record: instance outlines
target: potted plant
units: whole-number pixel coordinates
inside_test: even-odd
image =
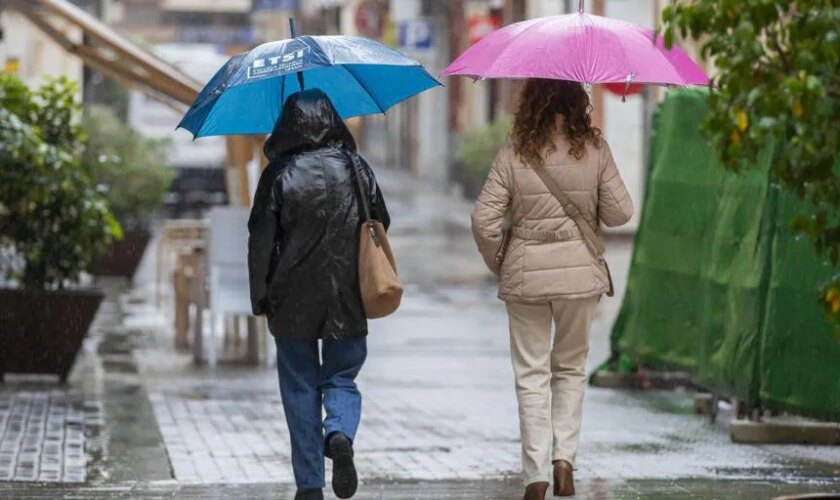
[[[509,117],[502,117],[484,126],[467,132],[466,131],[458,145],[455,156],[457,163],[454,173],[453,180],[462,185],[465,195],[470,198],[477,197],[498,151],[504,145],[509,133],[511,123]]]
[[[75,102],[76,86],[68,80],[55,80],[31,92],[18,78],[0,73],[0,344],[0,380],[6,372],[33,373],[53,373],[66,380],[85,335],[102,299],[102,292],[78,287],[80,276],[95,256],[120,235],[120,227],[80,158],[83,132],[75,121],[78,108]]]
[[[167,167],[168,141],[145,138],[129,126],[110,109],[102,106],[93,106],[87,109],[83,123],[88,136],[84,147],[83,160],[86,164],[94,165],[94,179],[103,191],[113,212],[124,230],[124,238],[114,242],[107,252],[93,263],[92,272],[98,275],[121,276],[132,279],[151,237],[149,226],[153,216],[160,207],[173,178],[172,168]]]

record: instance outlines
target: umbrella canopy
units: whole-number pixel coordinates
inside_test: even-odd
[[[261,134],[271,132],[287,97],[303,88],[319,88],[329,96],[342,118],[385,112],[388,108],[425,90],[441,84],[416,61],[375,41],[360,37],[342,36],[301,36],[296,38],[267,43],[231,58],[206,85],[179,124],[197,137],[217,135]]]
[[[591,84],[608,83],[631,83],[689,85],[709,85],[709,77],[678,47],[666,50],[663,39],[651,30],[628,22],[587,14],[582,11],[577,13],[534,19],[510,25],[489,35],[468,49],[443,71],[442,75],[458,75],[476,78],[542,78],[574,81]]]

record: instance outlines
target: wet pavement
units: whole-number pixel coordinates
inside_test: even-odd
[[[46,391],[39,388],[28,390],[24,387],[19,387],[0,401],[0,429],[4,429],[0,443],[0,480],[7,480],[82,483],[86,478],[86,449],[91,450],[94,443],[86,443],[85,435],[95,435],[102,424],[99,401],[86,400],[83,395],[74,392],[59,390]]]
[[[0,498],[90,498],[284,499],[294,496],[287,438],[274,369],[225,364],[214,370],[193,366],[190,354],[174,353],[169,319],[148,300],[154,266],[146,261],[131,300],[104,304],[68,388],[10,378],[0,393],[0,475],[4,473],[4,449],[27,454],[0,477]],[[403,175],[386,171],[379,174],[393,215],[392,243],[408,290],[399,314],[371,323],[368,361],[358,380],[364,396],[362,425],[357,438],[357,461],[362,481],[358,498],[407,499],[445,499],[516,498],[520,495],[518,425],[504,309],[495,298],[495,290],[476,252],[467,228],[469,206]],[[724,407],[716,424],[694,414],[692,394],[685,392],[633,392],[588,388],[577,475],[579,498],[766,498],[802,492],[840,492],[840,447],[736,445],[729,440],[726,423],[732,414]],[[33,448],[50,458],[43,474],[56,470],[55,460],[78,467],[79,457],[71,453],[81,440],[84,477],[62,471],[59,484],[35,483],[31,475],[17,473],[20,463],[35,463]],[[592,335],[590,370],[607,357],[609,330],[621,300],[602,300]],[[608,254],[621,295],[630,255],[630,240],[613,236]],[[73,446],[56,448],[57,440]]]
[[[26,486],[0,482],[0,498],[13,498],[17,500],[61,499],[66,500],[151,500],[180,499],[184,500],[271,499],[283,500],[293,498],[294,488],[288,484],[207,485],[186,485],[171,481],[157,483],[127,484],[106,486],[32,485]],[[674,481],[640,480],[578,480],[576,499],[597,500],[614,499],[618,500],[767,499],[808,492],[825,492],[826,488],[811,484],[796,484],[768,481],[742,481],[726,480],[712,481],[691,478]],[[356,498],[363,500],[412,500],[419,499],[464,500],[508,500],[521,498],[521,487],[517,482],[508,480],[459,481],[455,480],[437,481],[364,481]],[[328,499],[336,498],[327,494]]]

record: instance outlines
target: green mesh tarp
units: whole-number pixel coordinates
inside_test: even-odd
[[[706,110],[705,92],[695,90],[671,91],[655,115],[645,202],[630,269],[627,292],[611,338],[614,352],[630,354],[648,367],[691,371],[701,384],[756,406],[785,409],[825,418],[840,418],[840,344],[834,339],[817,298],[817,288],[833,271],[816,256],[808,239],[798,240],[788,229],[790,218],[796,210],[790,197],[768,181],[773,149],[771,144],[757,162],[736,175],[716,165],[713,152],[699,128]]]
[[[635,245],[624,303],[613,333],[614,349],[638,355],[648,367],[664,366],[693,370],[697,367],[697,353],[704,321],[700,303],[705,294],[706,284],[701,278],[701,267],[706,260],[706,243],[715,229],[711,223],[717,210],[717,194],[723,178],[722,170],[715,168],[705,145],[697,140],[689,130],[696,130],[699,117],[705,112],[704,100],[676,90],[657,111],[650,153],[652,159],[647,180],[646,195]],[[663,133],[664,125],[675,131],[686,131],[677,133]]]
[[[775,229],[771,249],[772,270],[770,274],[756,378],[760,401],[765,407],[794,412],[824,419],[840,421],[840,342],[832,336],[822,308],[818,303],[817,288],[838,272],[817,255],[810,240],[791,233],[789,222],[793,215],[807,210],[790,194],[784,191],[776,191]]]

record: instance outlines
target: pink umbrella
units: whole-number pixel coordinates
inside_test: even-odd
[[[627,89],[632,83],[667,85],[710,85],[709,77],[681,48],[666,49],[662,38],[649,29],[627,22],[584,13],[582,0],[579,13],[540,18],[512,24],[490,34],[469,48],[443,71],[442,75],[468,76],[476,79],[493,78],[539,78],[567,80],[591,84],[623,83]]]

